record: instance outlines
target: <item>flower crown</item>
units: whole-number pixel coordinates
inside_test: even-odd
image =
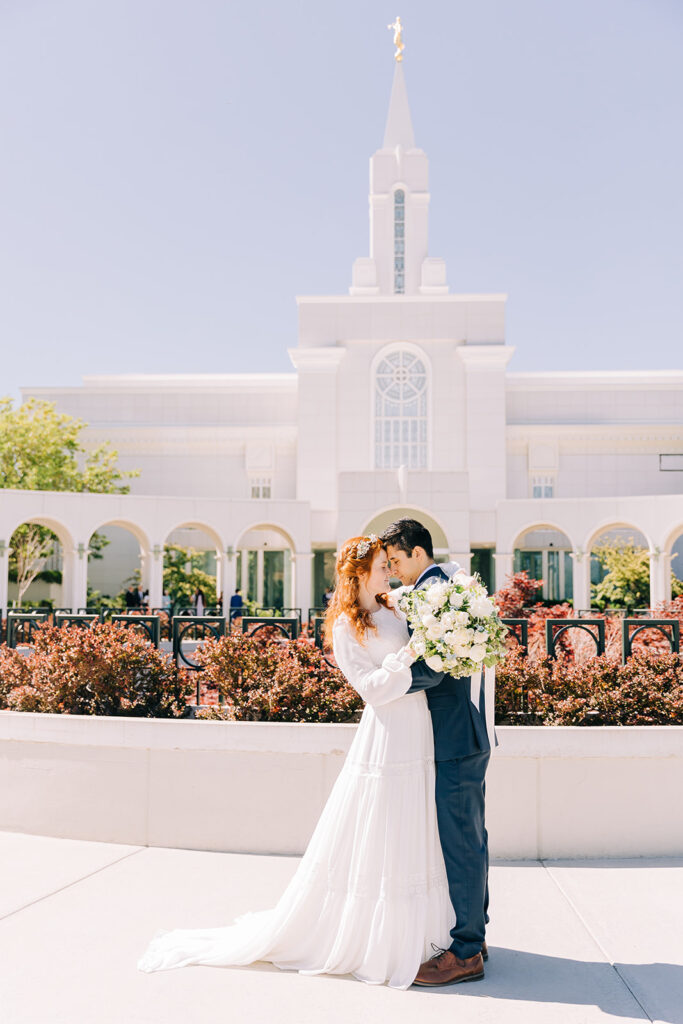
[[[365,557],[370,549],[378,540],[378,536],[374,534],[371,534],[367,537],[365,537],[355,545],[355,552],[353,546],[349,553],[352,557],[359,558]]]

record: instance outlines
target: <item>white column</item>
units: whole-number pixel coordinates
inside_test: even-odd
[[[672,570],[671,566],[672,560],[671,554],[667,552],[663,552],[661,556],[662,566],[662,600],[666,603],[670,603],[672,599]]]
[[[578,549],[571,552],[573,567],[572,577],[573,585],[573,606],[575,616],[581,610],[588,610],[591,606],[590,566],[591,564],[590,553]]]
[[[246,549],[241,549],[241,575],[240,584],[242,596],[244,603],[248,598],[248,583],[249,577],[248,573],[249,557],[249,551]]]
[[[257,593],[256,600],[259,607],[263,607],[264,591],[264,553],[263,549],[257,549],[257,569],[256,573],[257,577]]]
[[[8,576],[10,548],[8,544],[4,541],[0,541],[0,617],[4,618],[7,616],[8,604]]]
[[[508,577],[512,575],[513,571],[513,553],[504,553],[494,552],[493,556],[495,561],[495,590],[497,591],[506,585]]]
[[[294,585],[294,606],[301,608],[302,622],[307,621],[308,610],[311,605],[312,595],[312,573],[314,556],[312,552],[297,552],[292,554]]]
[[[650,567],[650,608],[653,609],[671,598],[670,563],[670,556],[657,548],[649,553]]]
[[[230,549],[226,552],[221,552],[217,562],[217,594],[220,600],[222,596],[224,615],[228,611],[230,599],[234,593],[237,585],[236,572],[236,556],[234,550]]]
[[[145,563],[147,571],[145,581],[142,587],[146,586],[149,591],[149,608],[158,608],[162,606],[163,598],[163,557],[164,551],[163,544],[153,544],[152,553],[146,553],[145,558]]]
[[[87,597],[88,546],[87,542],[78,542],[72,550],[64,551],[63,570],[63,592],[67,604],[76,614],[78,607],[86,607]]]

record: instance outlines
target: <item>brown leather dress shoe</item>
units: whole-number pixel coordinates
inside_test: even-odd
[[[421,965],[413,984],[420,986],[438,986],[478,980],[484,978],[484,970],[482,953],[478,953],[471,957],[463,960],[459,958],[449,950],[442,950],[429,960]]]
[[[486,941],[485,940],[482,944],[481,953],[483,961],[487,961],[488,959],[488,950]]]

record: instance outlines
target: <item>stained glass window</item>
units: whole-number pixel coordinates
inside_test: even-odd
[[[401,294],[405,293],[404,261],[405,215],[405,194],[403,190],[397,189],[394,194],[394,294]]]
[[[403,464],[412,469],[427,469],[427,375],[424,363],[417,354],[404,350],[397,350],[388,354],[377,367],[375,379],[375,467],[383,469],[397,468]]]

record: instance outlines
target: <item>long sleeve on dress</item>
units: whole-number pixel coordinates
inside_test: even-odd
[[[406,694],[412,682],[411,667],[413,656],[404,648],[386,655],[381,665],[377,666],[367,649],[361,645],[349,623],[344,619],[338,619],[334,626],[333,633],[333,652],[338,665],[349,682],[365,702],[376,707],[386,704]]]

